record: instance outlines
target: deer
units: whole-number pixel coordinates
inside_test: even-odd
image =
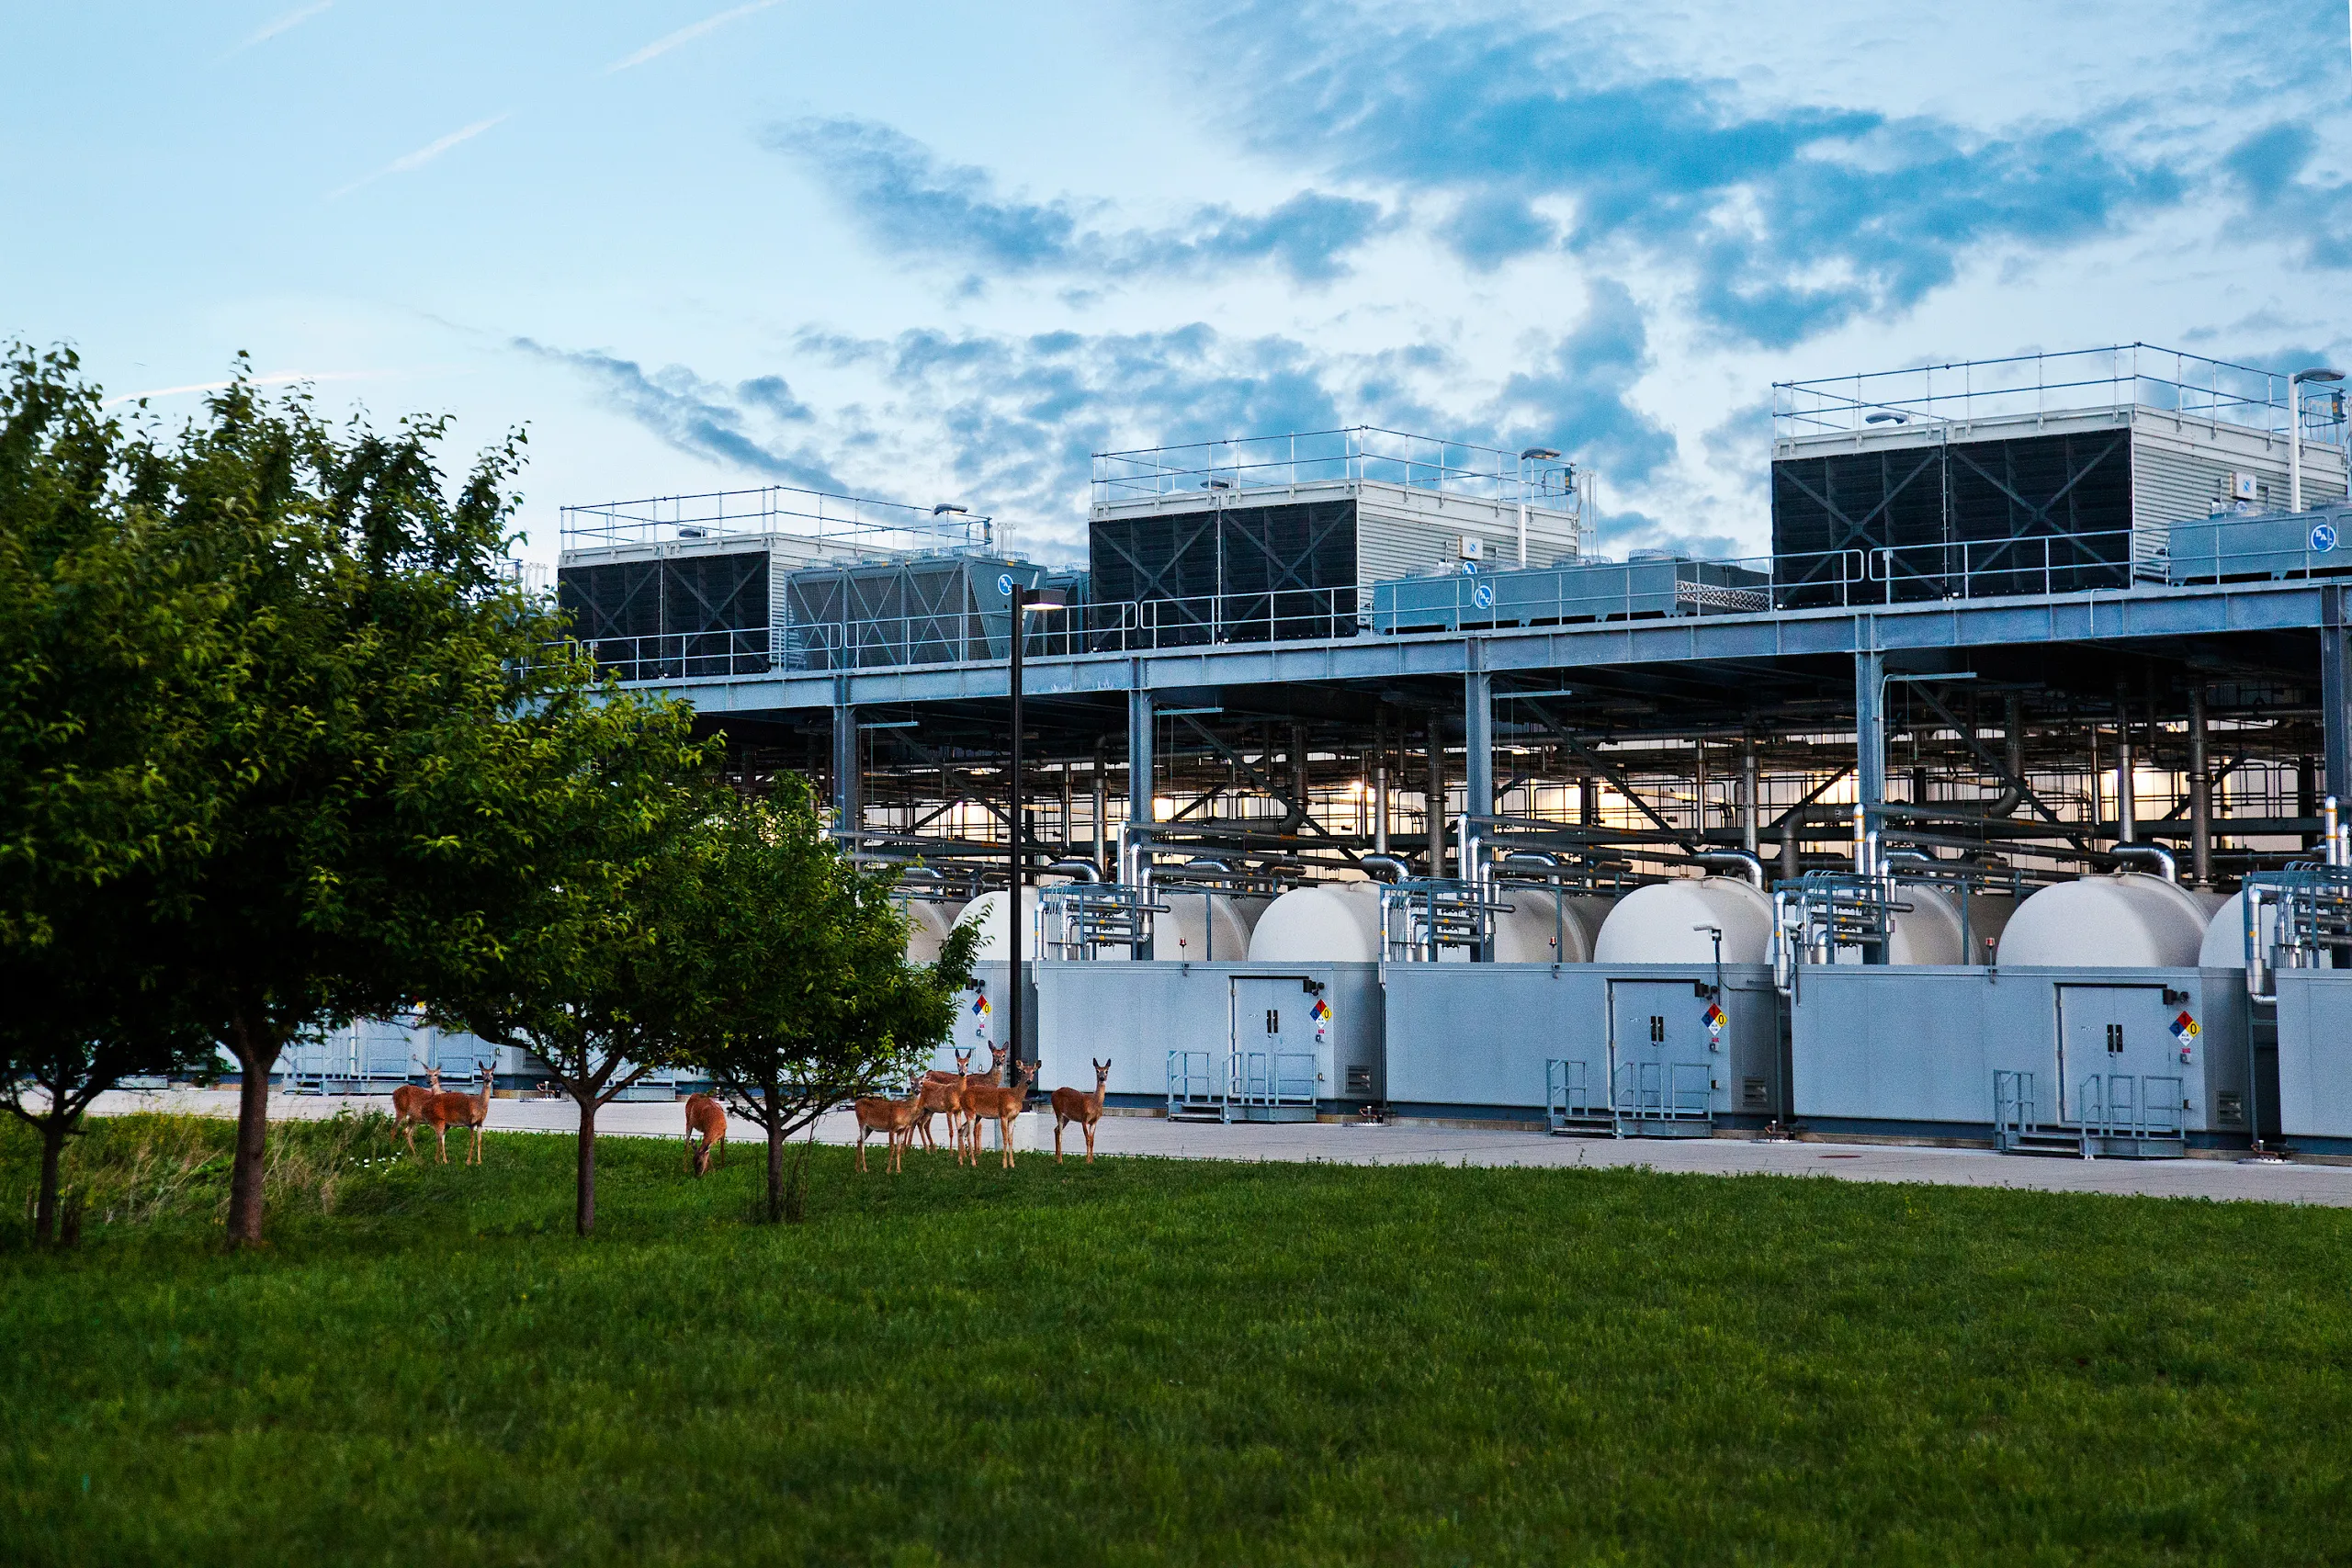
[[[969,1098],[977,1090],[995,1089],[1002,1087],[1007,1051],[1005,1047],[991,1043],[989,1047],[991,1060],[989,1071],[981,1075],[964,1074],[962,1087],[967,1105],[961,1118],[958,1136],[968,1139],[972,1163],[977,1166],[979,1152],[976,1122],[968,1108]]]
[[[931,1131],[933,1115],[944,1112],[952,1137],[956,1137],[956,1154],[960,1165],[964,1156],[964,1146],[956,1134],[962,1116],[962,1085],[967,1074],[971,1053],[969,1049],[955,1051],[956,1071],[950,1072],[935,1069],[924,1072],[922,1080],[922,1108],[915,1128],[926,1150],[935,1151],[937,1145]]]
[[[481,1087],[478,1094],[468,1094],[458,1090],[434,1093],[423,1105],[420,1119],[432,1124],[438,1141],[440,1163],[447,1163],[446,1134],[448,1125],[457,1124],[470,1130],[472,1141],[465,1164],[481,1164],[484,1129],[493,1082],[493,1063],[486,1058],[481,1068]]]
[[[684,1105],[688,1168],[697,1179],[708,1172],[715,1145],[723,1166],[728,1121],[724,1106],[716,1097],[706,1093],[697,1093],[689,1097]],[[702,1140],[698,1150],[693,1146],[697,1134]]]
[[[402,1083],[393,1089],[391,1101],[395,1121],[392,1135],[398,1137],[406,1133],[411,1154],[414,1154],[413,1127],[421,1119],[425,1104],[441,1091],[440,1069],[436,1066],[427,1067],[429,1088]]]
[[[1014,1070],[1012,1087],[989,1086],[966,1089],[966,1110],[975,1167],[978,1163],[978,1122],[992,1119],[998,1122],[1002,1168],[1013,1168],[1015,1164],[1011,1141],[1012,1121],[1024,1111],[1027,1096],[1036,1070],[1035,1064],[1022,1064]]]
[[[911,1131],[922,1104],[922,1085],[919,1079],[910,1085],[908,1097],[902,1100],[877,1096],[857,1098],[853,1106],[859,1129],[856,1146],[856,1170],[866,1171],[865,1145],[870,1133],[882,1132],[888,1136],[889,1152],[888,1169],[895,1176],[902,1168],[903,1144],[911,1141]]]
[[[1103,1114],[1107,1080],[1112,1063],[1106,1060],[1092,1062],[1096,1076],[1096,1087],[1091,1095],[1068,1085],[1053,1089],[1050,1100],[1056,1119],[1055,1140],[1057,1164],[1062,1163],[1063,1129],[1073,1121],[1081,1125],[1086,1146],[1086,1163],[1093,1163],[1097,1124]]]

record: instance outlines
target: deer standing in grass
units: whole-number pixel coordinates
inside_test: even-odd
[[[1097,1124],[1103,1114],[1108,1074],[1113,1064],[1108,1060],[1092,1062],[1097,1081],[1091,1095],[1068,1086],[1054,1089],[1050,1100],[1056,1119],[1055,1140],[1057,1164],[1061,1163],[1063,1156],[1062,1143],[1064,1127],[1074,1121],[1081,1125],[1086,1147],[1086,1163],[1093,1162]]]
[[[429,1088],[402,1083],[392,1091],[391,1101],[395,1121],[392,1135],[397,1137],[405,1133],[408,1137],[410,1152],[413,1154],[413,1126],[421,1117],[425,1104],[441,1091],[440,1069],[436,1066],[427,1068]]]
[[[453,1090],[435,1093],[424,1103],[419,1119],[432,1124],[438,1141],[439,1163],[447,1163],[446,1134],[448,1126],[456,1125],[471,1130],[471,1145],[464,1163],[481,1164],[487,1110],[492,1089],[492,1063],[485,1059],[481,1069],[481,1088],[476,1095]],[[413,1153],[413,1126],[410,1134],[410,1146]]]
[[[968,1145],[971,1162],[977,1167],[979,1152],[976,1120],[970,1112],[969,1102],[975,1091],[1001,1089],[1007,1053],[1003,1046],[990,1044],[990,1069],[984,1075],[965,1074],[961,1079],[962,1097],[965,1103],[958,1122],[952,1123],[959,1142],[959,1148]]]
[[[718,1100],[709,1094],[698,1093],[689,1097],[684,1105],[688,1168],[696,1178],[706,1175],[711,1164],[714,1145],[718,1150],[723,1166],[728,1121],[724,1107]],[[702,1139],[698,1151],[694,1145],[697,1135]]]
[[[865,1145],[871,1133],[885,1133],[888,1142],[888,1170],[894,1175],[902,1168],[903,1146],[912,1139],[912,1130],[922,1105],[922,1085],[919,1079],[910,1086],[908,1097],[902,1100],[880,1097],[860,1097],[854,1101],[854,1109],[859,1129],[856,1146],[856,1169],[866,1171]]]
[[[1012,1087],[966,1088],[966,1111],[975,1166],[978,1162],[979,1121],[991,1120],[998,1122],[1002,1169],[1015,1168],[1011,1140],[1012,1121],[1024,1111],[1029,1088],[1035,1077],[1035,1064],[1023,1064],[1015,1069]]]
[[[951,1137],[956,1139],[957,1160],[962,1164],[965,1150],[957,1133],[962,1118],[962,1086],[968,1070],[971,1050],[956,1051],[956,1071],[926,1070],[921,1082],[922,1107],[915,1127],[925,1150],[935,1151],[936,1144],[932,1132],[933,1116],[944,1112]]]

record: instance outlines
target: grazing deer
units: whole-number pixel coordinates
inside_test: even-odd
[[[978,1122],[985,1119],[998,1122],[1002,1168],[1014,1168],[1014,1159],[1011,1142],[1012,1123],[1024,1110],[1029,1089],[1035,1077],[1035,1064],[1023,1064],[1013,1072],[1014,1083],[1009,1087],[987,1087],[966,1089],[966,1112],[970,1131],[974,1162],[977,1167],[978,1145]]]
[[[1092,1062],[1097,1081],[1091,1095],[1068,1086],[1054,1089],[1050,1100],[1056,1119],[1055,1142],[1057,1163],[1061,1163],[1063,1129],[1072,1121],[1081,1124],[1085,1141],[1087,1164],[1093,1161],[1097,1124],[1103,1114],[1108,1073],[1113,1064],[1108,1060]]]
[[[889,1153],[888,1168],[893,1175],[901,1170],[904,1142],[911,1142],[911,1131],[922,1103],[922,1086],[919,1079],[910,1086],[908,1098],[902,1100],[880,1097],[859,1097],[853,1106],[859,1128],[856,1148],[856,1169],[865,1171],[865,1144],[870,1134],[882,1131],[888,1137]]]
[[[933,1115],[945,1112],[952,1137],[961,1120],[961,1087],[968,1070],[971,1050],[966,1049],[955,1051],[956,1069],[952,1072],[934,1069],[924,1072],[922,1080],[923,1104],[915,1129],[925,1149],[935,1152],[936,1145],[931,1129]],[[964,1151],[959,1138],[956,1144],[957,1157],[961,1164]]]
[[[441,1091],[440,1069],[435,1066],[427,1068],[429,1088],[402,1083],[393,1089],[391,1100],[395,1121],[392,1135],[398,1137],[406,1133],[410,1154],[414,1154],[413,1126],[421,1119],[425,1104]]]
[[[440,1163],[447,1163],[446,1131],[452,1124],[471,1130],[471,1145],[465,1164],[481,1164],[487,1111],[492,1089],[493,1063],[487,1059],[481,1065],[481,1087],[478,1094],[451,1091],[435,1093],[424,1105],[420,1119],[432,1124],[438,1141]]]
[[[688,1168],[696,1178],[706,1175],[710,1167],[714,1146],[718,1149],[723,1166],[728,1121],[724,1107],[717,1098],[708,1094],[697,1093],[689,1097],[684,1105]],[[699,1151],[693,1146],[698,1134],[701,1139]]]

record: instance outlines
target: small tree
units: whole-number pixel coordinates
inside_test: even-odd
[[[702,967],[695,954],[710,914],[704,893],[711,829],[726,798],[711,767],[717,744],[693,739],[691,708],[607,691],[597,704],[572,713],[545,766],[548,786],[533,792],[546,855],[531,894],[506,908],[494,958],[448,984],[430,1010],[490,1042],[524,1048],[538,1057],[579,1108],[575,1229],[582,1237],[593,1233],[595,1209],[595,1121],[599,1111],[645,1075],[675,1060],[703,1003],[695,981]]]
[[[226,592],[176,551],[157,511],[167,465],[153,448],[104,414],[97,391],[81,383],[72,354],[8,350],[0,388],[0,992],[12,999],[0,1022],[0,1102],[38,1130],[43,1147],[34,1231],[42,1242],[55,1237],[62,1149],[89,1104],[126,1076],[196,1066],[210,1055],[182,1010],[150,935],[164,887],[210,849],[216,800],[200,771],[206,720],[241,680]]]
[[[861,871],[836,852],[823,836],[804,781],[782,777],[772,804],[739,802],[715,825],[705,902],[707,932],[698,947],[699,1029],[687,1055],[710,1075],[720,1099],[767,1134],[767,1217],[798,1219],[808,1148],[800,1149],[787,1187],[783,1150],[795,1135],[855,1098],[903,1086],[953,1024],[957,995],[970,978],[978,933],[974,927],[954,931],[936,963],[922,965],[906,960],[907,923],[886,874]]]

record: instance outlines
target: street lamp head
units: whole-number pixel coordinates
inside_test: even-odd
[[[2325,383],[2340,382],[2345,379],[2345,373],[2335,369],[2324,367],[2313,367],[2297,371],[2291,378],[2298,381]]]
[[[1232,488],[1231,482],[1227,480],[1213,479],[1204,482],[1202,489],[1213,491],[1227,491]]]
[[[968,515],[968,509],[962,505],[952,503],[940,503],[932,508],[932,514],[935,517],[949,514]]]
[[[1881,411],[1865,415],[1865,423],[1869,424],[1879,424],[1891,423],[1900,425],[1909,423],[1908,416],[1894,412]]]
[[[1023,596],[1023,607],[1025,611],[1046,613],[1058,612],[1068,608],[1065,591],[1058,589],[1041,589],[1029,592]]]
[[[1524,461],[1549,461],[1558,459],[1561,456],[1560,452],[1555,449],[1540,446],[1532,446],[1522,450],[1520,454],[1520,460]]]

